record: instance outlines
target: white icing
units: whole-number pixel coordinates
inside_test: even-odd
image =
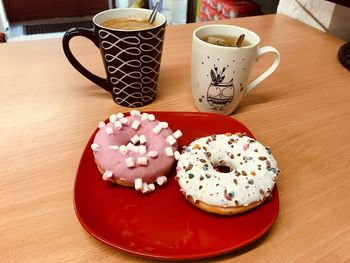
[[[248,136],[228,135],[221,134],[214,137],[210,136],[201,138],[191,143],[189,147],[185,148],[178,161],[177,174],[178,183],[184,192],[188,195],[192,196],[195,200],[199,200],[211,205],[227,207],[231,207],[247,205],[253,202],[261,200],[270,195],[273,188],[279,171],[277,167],[277,162],[269,151],[261,144]],[[213,166],[218,166],[221,160],[223,165],[231,167],[232,171],[228,173],[222,173],[215,170]],[[239,176],[235,175],[239,172]]]

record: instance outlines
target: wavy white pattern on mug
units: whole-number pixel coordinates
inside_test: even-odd
[[[140,44],[140,40],[138,37],[134,36],[127,36],[129,37],[120,38],[117,36],[105,30],[101,29],[99,32],[100,37],[102,40],[107,38],[111,36],[112,37],[116,39],[117,39],[117,41],[113,43],[106,41],[102,41],[102,47],[104,50],[108,50],[114,47],[117,47],[118,49],[118,43],[121,42],[125,43],[129,45],[138,45]],[[132,40],[134,41],[131,41]]]
[[[124,62],[122,61],[123,60],[117,59],[121,61],[121,65],[119,67],[109,66],[107,68],[108,72],[112,74],[113,74],[120,70],[120,68],[121,68],[126,65],[128,66],[137,68],[141,66],[141,62],[138,60],[132,60]]]
[[[156,71],[154,68],[148,67],[143,67],[142,66],[141,71],[143,74],[148,74],[152,72],[153,72],[153,73],[158,75],[157,69]]]
[[[130,107],[139,107],[144,105],[142,104],[153,100],[156,93],[156,89],[159,63],[158,59],[161,55],[161,50],[163,39],[160,37],[165,29],[161,28],[156,34],[149,32],[142,32],[138,33],[138,36],[130,36],[122,38],[110,32],[100,29],[99,34],[102,40],[101,45],[105,52],[105,60],[109,63],[118,60],[121,64],[117,67],[109,65],[107,69],[110,74],[120,73],[121,77],[110,77],[110,81],[113,86],[113,93],[117,96],[115,100],[118,104],[126,104]],[[141,52],[143,54],[138,61],[138,59],[131,59],[127,61],[119,57],[123,54],[127,54],[131,58],[141,55]],[[153,46],[147,43],[142,43],[142,41],[150,40],[154,38],[158,40],[157,45]],[[137,71],[125,72],[121,69],[125,66],[137,69]],[[123,50],[117,45],[122,42],[132,46]],[[110,54],[109,51],[112,48],[118,48],[118,54]],[[127,77],[136,80],[132,83],[128,83],[123,80]],[[142,74],[148,74],[148,76],[142,78]],[[146,53],[156,53],[156,55],[149,55]],[[133,100],[140,100],[134,103]]]
[[[158,35],[161,35],[165,30],[166,29],[162,28],[155,34],[151,32],[146,32],[146,34],[145,35],[141,35],[141,33],[139,33],[139,37],[144,40],[149,40],[154,38],[158,40],[159,42],[163,42],[163,39]],[[148,34],[148,38],[147,36]]]

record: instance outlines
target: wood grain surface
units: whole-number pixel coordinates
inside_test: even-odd
[[[250,246],[224,256],[208,259],[201,262],[349,262],[350,224],[350,72],[341,66],[337,59],[337,52],[343,41],[281,15],[270,15],[230,20],[220,22],[249,28],[261,36],[261,46],[272,45],[281,52],[281,63],[276,72],[244,97],[239,107],[232,116],[246,125],[261,142],[272,147],[282,173],[279,178],[280,212],[278,219],[268,234]],[[64,56],[60,39],[0,44],[0,95],[1,101],[0,120],[1,124],[0,177],[0,262],[146,262],[150,261],[114,249],[92,238],[79,224],[73,209],[73,185],[78,164],[85,144],[99,122],[113,113],[128,110],[115,104],[110,95],[90,82],[72,68]],[[191,95],[190,68],[192,31],[202,24],[187,24],[167,28],[160,75],[157,101],[140,110],[196,111]],[[72,49],[83,64],[102,77],[104,73],[99,51],[87,39],[80,38],[73,40]],[[272,61],[272,57],[264,56],[255,66],[252,78],[264,70]]]

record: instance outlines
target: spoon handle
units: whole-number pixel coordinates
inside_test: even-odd
[[[157,13],[159,5],[159,0],[155,5],[149,18],[148,21],[149,24],[152,24],[155,20]]]

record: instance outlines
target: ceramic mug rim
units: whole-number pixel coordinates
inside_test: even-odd
[[[246,28],[237,26],[220,24],[213,24],[209,25],[205,25],[197,28],[193,31],[193,38],[200,42],[202,44],[208,47],[220,49],[224,49],[229,50],[229,49],[233,50],[242,49],[249,49],[258,46],[260,42],[260,37],[254,32]],[[250,36],[248,41],[252,44],[248,46],[238,47],[231,47],[215,45],[208,43],[200,38],[198,35],[203,32],[200,31],[213,30],[215,30],[215,28],[218,28],[236,31],[246,32]],[[251,39],[250,38],[254,38],[255,41],[251,41]]]
[[[151,29],[155,29],[163,26],[167,21],[166,22],[166,17],[162,14],[158,12],[157,11],[156,22],[160,22],[157,26],[141,29],[116,29],[102,26],[101,23],[109,19],[113,19],[113,17],[111,17],[105,19],[101,21],[97,21],[108,14],[113,13],[126,13],[128,14],[126,16],[122,16],[126,18],[127,18],[127,16],[128,15],[134,13],[135,14],[142,14],[146,15],[145,18],[148,18],[152,12],[153,11],[149,9],[135,8],[117,8],[113,9],[110,9],[102,11],[93,16],[92,20],[95,26],[97,26],[104,29],[114,31],[131,32],[146,31]]]

